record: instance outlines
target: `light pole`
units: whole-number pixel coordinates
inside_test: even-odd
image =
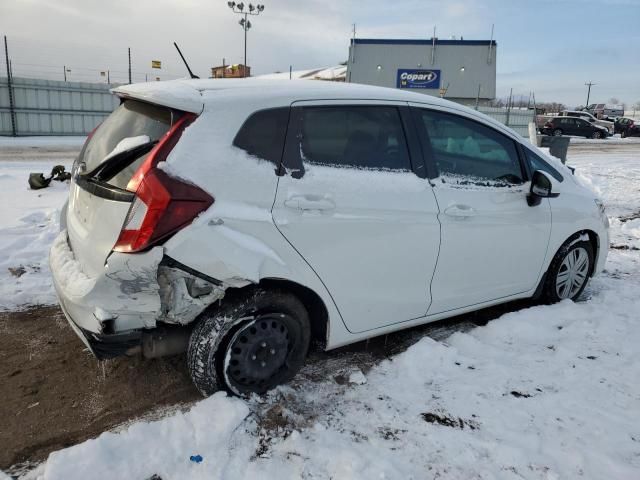
[[[248,15],[258,15],[264,11],[264,5],[260,4],[255,5],[249,3],[246,10],[243,2],[237,3],[234,1],[230,1],[227,3],[234,13],[244,15],[239,22],[244,31],[244,56],[243,77],[246,77],[247,69],[247,31],[252,27],[251,23],[248,19]]]

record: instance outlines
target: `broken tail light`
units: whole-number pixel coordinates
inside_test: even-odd
[[[153,149],[128,183],[127,190],[135,193],[136,197],[132,203],[118,239],[112,250],[128,253],[141,251],[167,238],[190,223],[213,203],[214,199],[200,188],[172,177],[156,166],[166,159],[179,140],[184,130],[197,116],[185,113],[173,126]]]

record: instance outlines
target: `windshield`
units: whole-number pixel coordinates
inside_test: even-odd
[[[105,161],[124,151],[129,150],[144,143],[157,142],[171,127],[179,119],[179,113],[171,109],[134,100],[126,100],[99,126],[81,152],[78,161],[84,163],[84,172],[92,172]],[[120,188],[125,188],[128,182],[148,153],[148,149],[123,164],[122,169],[106,182]]]

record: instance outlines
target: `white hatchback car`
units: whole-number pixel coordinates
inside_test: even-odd
[[[73,329],[99,359],[142,352],[147,358],[186,351],[190,372],[196,386],[205,396],[222,387],[237,394],[263,392],[291,378],[303,362],[311,341],[318,340],[330,349],[378,335],[520,298],[540,297],[549,302],[578,298],[590,277],[603,268],[608,249],[608,223],[602,203],[558,161],[543,154],[509,128],[471,109],[434,97],[392,89],[314,81],[242,80],[185,80],[125,86],[113,90],[123,102],[88,139],[75,165],[61,232],[51,249],[50,264],[61,305]]]

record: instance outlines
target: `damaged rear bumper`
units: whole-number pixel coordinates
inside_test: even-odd
[[[66,231],[62,231],[52,246],[49,259],[55,288],[63,311],[74,331],[98,358],[110,358],[124,354],[141,345],[143,332],[155,329],[159,323],[186,325],[190,323],[209,305],[224,296],[225,288],[222,283],[197,277],[193,272],[184,272],[176,262],[163,262],[164,252],[163,247],[155,247],[144,253],[129,254],[114,252],[107,259],[103,272],[93,279],[87,276],[74,256],[67,239]]]

